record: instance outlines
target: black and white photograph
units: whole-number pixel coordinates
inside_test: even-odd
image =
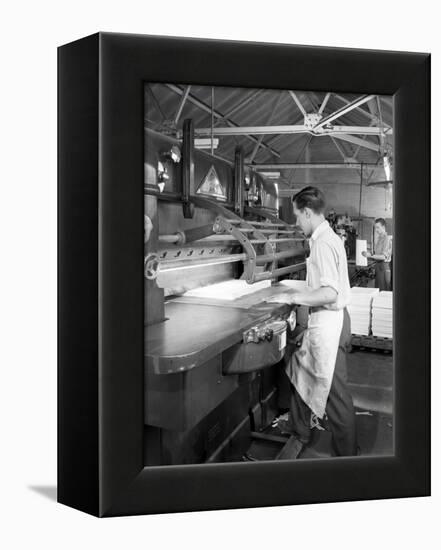
[[[2,520],[0,546],[8,550],[94,549],[267,550],[295,548],[337,550],[403,549],[437,545],[441,507],[441,348],[438,344],[441,299],[438,209],[441,203],[441,45],[437,3],[316,1],[166,2],[21,1],[2,6],[2,195],[1,454]]]
[[[392,96],[328,91],[271,89],[146,82],[144,88],[144,466],[326,459],[325,458],[394,456],[394,347],[393,298],[394,280],[401,275],[393,272],[394,196],[400,194],[400,182],[394,179],[394,100]]]

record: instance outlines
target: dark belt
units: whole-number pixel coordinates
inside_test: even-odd
[[[311,312],[309,313],[315,313],[326,310],[327,309],[322,306],[318,306],[314,307],[310,307],[309,311]]]

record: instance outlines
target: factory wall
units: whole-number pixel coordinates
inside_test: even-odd
[[[372,241],[374,220],[379,217],[385,218],[386,224],[386,228],[389,235],[393,235],[393,214],[392,197],[389,192],[382,187],[371,187],[363,186],[362,192],[361,211],[361,220],[354,220],[354,224],[357,230],[358,237],[367,240],[370,246]],[[327,204],[326,213],[332,209],[339,214],[347,214],[353,218],[358,218],[359,212],[360,190],[359,184],[351,183],[314,183],[312,184],[321,189],[325,195]],[[279,214],[287,223],[294,223],[294,217],[292,211],[291,198],[284,198],[280,203],[280,209]]]
[[[361,220],[353,221],[357,230],[358,237],[366,240],[371,243],[373,236],[373,225],[375,219],[381,217],[385,219],[388,234],[393,235],[393,231],[392,214],[393,210],[391,193],[382,187],[371,187],[363,186],[362,192],[361,211]],[[327,211],[333,208],[337,214],[347,214],[354,218],[358,218],[359,212],[360,190],[359,185],[353,184],[323,184],[317,186],[323,191],[326,197],[327,207]]]
[[[333,209],[339,214],[348,214],[352,217],[359,217],[360,189],[360,170],[344,169],[303,169],[296,169],[289,177],[290,187],[296,191],[306,186],[311,185],[317,187],[323,191],[326,197],[327,209]],[[362,188],[361,217],[384,218],[392,218],[393,214],[392,197],[392,192],[381,186],[366,186],[366,179],[370,182],[382,181],[386,178],[382,167],[371,169],[365,168],[364,177],[364,183]]]
[[[325,194],[328,209],[333,209],[338,213],[347,213],[354,218],[359,216],[360,186],[357,184],[316,184]],[[363,186],[362,192],[361,211],[361,216],[377,218],[379,217],[388,218],[392,217],[393,208],[392,208],[390,192],[382,187],[371,187]]]

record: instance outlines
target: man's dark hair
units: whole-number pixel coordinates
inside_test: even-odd
[[[386,222],[384,218],[377,218],[374,223],[377,224],[375,223],[379,223],[384,227],[386,227]]]
[[[303,210],[306,207],[310,208],[314,213],[319,214],[323,213],[325,208],[325,199],[323,193],[316,187],[309,186],[304,188],[295,195],[293,196],[292,200],[296,205],[299,210]]]

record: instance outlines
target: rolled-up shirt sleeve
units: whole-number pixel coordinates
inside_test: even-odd
[[[320,286],[333,288],[339,294],[339,281],[338,258],[337,251],[327,243],[318,241],[316,245],[317,247],[315,261],[319,274],[319,278]]]

